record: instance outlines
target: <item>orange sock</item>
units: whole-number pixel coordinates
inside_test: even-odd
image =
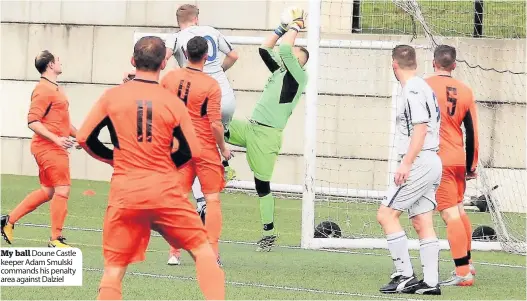
[[[467,251],[470,264],[471,262],[472,264],[471,254],[470,250],[471,252],[472,233],[472,227],[471,222],[467,214],[463,214],[460,216],[465,228],[467,239]]]
[[[195,258],[198,283],[206,300],[225,300],[225,276],[223,270],[219,267],[216,256],[208,245],[205,247],[200,247],[196,250],[191,250]]]
[[[219,256],[219,239],[221,234],[222,228],[222,215],[220,203],[220,199],[207,199],[207,210],[205,220],[205,227],[208,235],[209,241],[216,255]]]
[[[466,276],[469,272],[469,263],[467,255],[467,238],[462,219],[456,218],[448,221],[447,226],[447,238],[449,242],[450,246],[451,254],[455,264],[456,268],[456,274],[460,276]]]
[[[122,285],[120,280],[116,278],[112,278],[105,275],[103,275],[99,288],[99,292],[98,295],[97,300],[122,300],[122,291],[121,287]]]
[[[181,250],[173,247],[171,245],[170,247],[169,256],[175,256],[179,258],[181,257]]]
[[[9,214],[9,223],[13,224],[24,216],[36,209],[39,206],[49,200],[47,193],[41,189],[37,189],[26,196],[22,202]]]
[[[52,199],[50,204],[51,222],[51,239],[57,239],[57,237],[61,236],[63,227],[67,213],[67,203],[68,197],[55,193]]]

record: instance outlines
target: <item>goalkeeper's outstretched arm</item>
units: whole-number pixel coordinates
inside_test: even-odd
[[[297,82],[303,82],[306,78],[306,74],[301,65],[299,59],[293,52],[293,46],[295,42],[298,32],[296,28],[291,28],[284,36],[281,44],[279,48],[279,53],[282,60],[284,64],[286,69],[291,73]],[[307,61],[307,57],[302,62],[303,65]]]
[[[280,65],[279,60],[273,50],[273,49],[276,44],[278,40],[285,32],[285,28],[281,24],[277,29],[266,38],[262,44],[259,49],[259,53],[263,61],[267,67],[272,73],[279,69]]]

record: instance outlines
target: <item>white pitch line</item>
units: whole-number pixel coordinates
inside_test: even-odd
[[[415,299],[398,297],[379,295],[372,295],[357,293],[338,291],[329,291],[318,289],[314,289],[298,287],[285,286],[273,285],[257,283],[247,282],[229,281],[225,281],[226,284],[237,286],[251,287],[271,289],[292,291],[299,292],[305,292],[310,293],[334,295],[345,296],[349,296],[369,298],[378,299],[401,300],[416,301],[424,301],[421,299]],[[137,272],[128,272],[125,274],[136,276],[147,277],[161,279],[170,279],[190,281],[196,281],[196,278],[192,277],[168,275],[157,274]],[[83,268],[83,270],[89,271],[100,272],[102,273],[104,269],[94,268]]]
[[[342,253],[360,255],[376,256],[385,257],[389,257],[389,255],[376,253],[372,252],[365,252],[344,250],[328,249],[320,249],[316,251],[319,251],[335,253]],[[495,266],[496,267],[513,268],[526,269],[527,266],[506,264],[500,263],[496,263],[480,262],[474,261],[473,263],[477,265]],[[69,226],[64,226],[63,229],[71,230],[75,231],[94,232],[102,232],[102,229],[90,228],[75,227]],[[225,243],[243,245],[258,245],[253,242],[248,242],[228,240],[221,240],[218,242]],[[20,226],[43,228],[50,228],[50,225],[27,223],[16,224]],[[300,250],[305,250],[298,246],[276,245],[277,248]],[[439,259],[440,262],[452,262],[451,260],[443,259]],[[156,237],[163,237],[156,233],[152,233],[151,236]],[[419,258],[411,255],[410,259],[417,259]]]

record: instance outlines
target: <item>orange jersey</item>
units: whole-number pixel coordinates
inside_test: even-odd
[[[218,121],[221,122],[221,90],[217,81],[208,75],[199,70],[187,67],[173,70],[166,74],[162,80],[161,85],[176,95],[186,104],[198,137],[202,147],[209,149],[216,149],[216,141],[213,135],[211,127],[211,123]]]
[[[184,165],[193,157],[199,156],[200,146],[195,136],[193,127],[185,105],[178,98],[154,81],[135,79],[124,84],[107,90],[92,109],[77,134],[77,141],[93,156],[101,161],[113,164],[114,170],[111,183],[109,204],[116,207],[134,209],[171,208],[177,207],[177,200],[182,194],[178,168]],[[97,139],[102,127],[107,127],[114,147],[112,151]]]
[[[478,163],[478,153],[479,147],[477,110],[472,90],[462,82],[449,76],[439,75],[430,77],[426,80],[435,93],[437,98],[441,114],[440,139],[439,155],[444,166],[466,166],[467,172],[475,170]],[[462,122],[464,124],[466,137],[465,151],[464,149],[463,134],[461,127]]]
[[[28,124],[35,122],[40,122],[51,132],[58,136],[67,137],[70,135],[71,129],[69,110],[69,102],[61,87],[45,78],[43,76],[38,84],[37,84],[32,93],[30,107],[28,115]],[[35,133],[32,139],[31,150],[33,154],[39,153],[50,150],[57,150],[61,152],[67,153],[65,150],[51,141]]]

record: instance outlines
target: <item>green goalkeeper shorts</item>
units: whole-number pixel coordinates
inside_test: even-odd
[[[235,118],[229,125],[229,133],[226,137],[226,141],[231,144],[246,148],[246,158],[251,169],[258,180],[265,181],[271,181],[272,176],[275,164],[281,148],[282,140],[282,130],[258,124],[252,121],[236,120]]]

